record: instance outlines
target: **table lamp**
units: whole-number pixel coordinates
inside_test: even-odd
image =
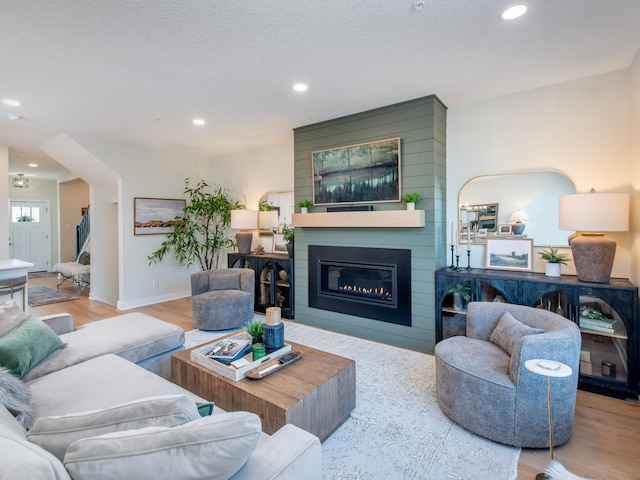
[[[512,233],[515,235],[522,235],[525,229],[524,221],[529,221],[530,219],[527,213],[523,210],[515,210],[511,215],[508,220],[508,222],[516,222],[512,224]]]
[[[238,252],[245,255],[251,251],[251,247],[253,234],[250,230],[255,230],[258,226],[258,211],[242,209],[231,210],[231,217],[230,228],[240,230],[240,231],[236,233],[236,240],[238,247]]]
[[[561,195],[559,203],[559,229],[564,230],[573,230],[577,233],[569,237],[569,243],[571,247],[578,280],[585,282],[607,283],[610,277],[616,250],[616,242],[601,232],[629,231],[629,193],[597,193],[592,188],[590,193],[579,194]]]

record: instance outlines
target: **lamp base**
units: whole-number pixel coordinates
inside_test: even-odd
[[[525,229],[525,224],[521,222],[517,222],[513,224],[512,225],[512,233],[515,235],[522,235]]]
[[[585,282],[601,283],[605,283],[609,282],[616,250],[616,242],[602,234],[583,233],[574,237],[570,242],[571,247],[578,280]]]
[[[245,232],[239,231],[241,232],[237,232],[235,237],[238,248],[238,253],[245,254],[250,253],[251,249],[252,240],[253,234],[252,232]]]

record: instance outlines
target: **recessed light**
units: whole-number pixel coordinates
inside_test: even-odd
[[[21,105],[21,103],[19,101],[11,99],[4,99],[3,98],[2,103],[9,106],[14,106],[16,107]]]
[[[303,92],[308,90],[308,86],[307,84],[299,83],[293,85],[293,89],[298,92]]]
[[[38,164],[34,163],[29,163],[28,166],[32,168],[37,168],[38,166]]]
[[[202,119],[194,119],[193,122],[194,125],[201,126],[205,125],[206,122]]]
[[[523,4],[517,4],[519,5],[514,5],[508,8],[500,15],[503,20],[512,20],[518,18],[526,13],[527,9],[527,6]]]

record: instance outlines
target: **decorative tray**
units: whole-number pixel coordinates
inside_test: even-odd
[[[263,363],[259,366],[245,372],[245,377],[254,380],[258,380],[266,377],[285,368],[301,359],[303,355],[303,351],[298,350],[293,351],[297,356],[285,363],[280,363],[280,358],[276,358]]]

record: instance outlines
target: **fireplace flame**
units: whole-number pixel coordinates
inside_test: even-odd
[[[391,292],[385,291],[384,287],[374,288],[366,288],[355,285],[346,285],[338,287],[338,291],[343,294],[357,296],[386,300],[392,301],[392,296]]]

